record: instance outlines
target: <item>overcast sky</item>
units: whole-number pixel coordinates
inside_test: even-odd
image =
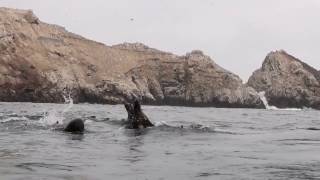
[[[199,49],[212,57],[214,61],[223,67],[237,74],[246,81],[255,69],[259,68],[267,53],[274,50],[283,49],[320,70],[320,0],[89,0],[0,0],[0,6],[24,9],[32,9],[41,20],[66,27],[69,31],[74,32],[91,39],[110,45],[126,42],[141,42],[151,47],[181,55],[194,49]]]

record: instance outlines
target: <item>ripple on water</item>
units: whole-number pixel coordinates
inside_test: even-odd
[[[30,171],[36,171],[42,169],[42,168],[54,170],[71,171],[75,168],[77,167],[73,166],[57,164],[51,164],[41,163],[33,162],[29,162],[27,163],[21,163],[16,165],[17,168],[21,168]]]
[[[297,145],[320,145],[320,139],[316,138],[309,139],[303,138],[299,139],[286,139],[276,140],[277,142],[281,142],[282,145],[288,145],[292,146]]]
[[[0,149],[0,159],[14,159],[21,158],[22,156],[19,152],[19,150],[14,150],[4,149]]]
[[[285,165],[272,165],[265,167],[265,169],[268,173],[272,175],[273,178],[274,176],[276,180],[278,178],[293,179],[301,179],[316,180],[320,179],[320,162],[316,162],[314,163],[299,164]]]
[[[199,176],[199,178],[203,177],[203,178],[207,177],[216,176],[214,177],[219,176],[217,177],[222,176],[232,176],[232,174],[225,173],[213,172],[202,172],[200,173],[199,173],[194,177],[198,178]]]

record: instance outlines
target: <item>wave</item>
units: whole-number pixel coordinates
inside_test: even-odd
[[[152,130],[152,128],[157,129],[163,131],[174,131],[198,133],[211,133],[228,134],[237,134],[237,133],[222,129],[217,128],[212,126],[204,125],[206,124],[193,123],[186,125],[171,125],[168,123],[164,121],[160,121],[162,122],[157,122],[155,123],[155,127],[151,127]]]
[[[17,164],[16,167],[31,171],[35,171],[36,168],[40,168],[51,169],[58,170],[71,171],[76,167],[72,166],[57,164],[48,164],[44,163],[28,162],[30,163],[25,163]]]
[[[25,121],[30,120],[28,118],[24,116],[19,116],[21,117],[18,116],[16,117],[5,117],[5,118],[0,120],[0,123],[17,122],[15,121]]]
[[[221,129],[215,128],[217,127],[210,126],[203,124],[197,123],[193,123],[185,124],[188,122],[180,122],[173,124],[169,123],[165,121],[159,121],[155,122],[152,123],[154,123],[154,127],[149,127],[145,129],[147,130],[151,130],[170,131],[177,131],[196,132],[216,133],[232,134],[236,134],[236,133]],[[95,120],[89,122],[96,122],[105,123],[116,126],[119,126],[119,130],[127,130],[131,131],[133,129],[128,129],[126,128],[127,124],[128,123],[126,119],[113,119],[105,118],[107,119]],[[144,129],[139,129],[142,130]]]

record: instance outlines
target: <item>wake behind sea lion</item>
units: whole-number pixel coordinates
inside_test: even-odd
[[[128,114],[128,119],[126,128],[133,129],[138,129],[150,127],[154,126],[150,121],[147,116],[143,113],[139,101],[136,100],[133,104],[127,103],[128,104],[124,104]]]

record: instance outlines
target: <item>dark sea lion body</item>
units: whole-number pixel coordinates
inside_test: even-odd
[[[150,127],[154,126],[150,121],[146,115],[142,112],[141,106],[139,102],[140,101],[136,101],[132,104],[125,104],[125,107],[128,113],[128,119],[126,128],[133,129],[138,129]]]
[[[66,127],[65,126],[64,131],[69,132],[76,133],[80,133],[84,131],[84,123],[82,119],[75,119],[71,121],[70,121]]]

